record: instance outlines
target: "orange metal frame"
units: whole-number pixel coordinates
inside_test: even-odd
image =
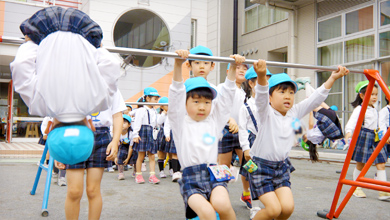
[[[357,187],[361,187],[381,191],[390,192],[390,182],[381,181],[368,178],[364,177],[383,147],[385,146],[386,140],[388,140],[390,136],[390,130],[389,128],[378,144],[373,153],[363,168],[361,172],[356,181],[350,180],[345,179],[351,160],[361,128],[369,101],[375,82],[377,82],[380,87],[390,101],[390,91],[381,77],[378,70],[374,70],[366,69],[363,71],[369,82],[362,105],[361,111],[352,138],[350,145],[343,167],[336,190],[331,208],[327,216],[328,219],[338,218],[344,208],[348,202],[356,188]],[[343,185],[350,185],[352,186],[340,204],[336,211],[336,208],[340,195]]]

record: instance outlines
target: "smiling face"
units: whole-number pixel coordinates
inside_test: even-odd
[[[206,79],[207,81],[207,77],[210,72],[214,69],[215,63],[214,63],[210,61],[206,61],[194,60],[190,62],[192,63],[187,62],[187,64],[190,70],[193,73],[194,77],[198,77],[200,76]]]
[[[271,106],[276,110],[283,115],[286,115],[287,111],[291,109],[294,103],[295,95],[295,89],[293,85],[291,83],[291,86],[287,86],[285,87],[277,85],[275,89],[274,89],[269,97]]]

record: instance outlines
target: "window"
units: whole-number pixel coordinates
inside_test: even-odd
[[[339,17],[332,18],[318,23],[318,40],[319,42],[334,38],[342,36],[341,35],[341,16],[337,16]]]
[[[373,6],[371,6],[355,11],[346,14],[346,35],[373,28]]]
[[[372,36],[363,37],[351,40],[345,42],[345,62],[347,63],[351,62],[364,60],[369,59],[374,57],[374,35],[370,35]]]
[[[246,0],[245,3],[245,33],[251,32],[252,31],[269,25],[286,19],[288,18],[288,13],[279,9],[268,8],[264,5],[254,4],[255,3],[250,3],[250,1]]]
[[[379,46],[380,52],[380,56],[386,56],[390,55],[390,31],[388,31],[379,34],[380,38],[380,48]]]
[[[191,48],[195,47],[197,44],[197,21],[196,19],[192,19],[191,22],[191,43],[190,41],[191,45],[190,44]]]
[[[114,30],[114,42],[116,47],[125,47],[154,50],[167,51],[170,43],[170,38],[168,29],[166,25],[159,16],[147,10],[141,9],[136,9],[127,12],[121,16],[115,25]],[[134,66],[143,67],[151,67],[161,63],[163,58],[147,56],[132,56],[129,60],[129,55],[123,55],[121,56]]]
[[[380,5],[380,25],[382,26],[390,24],[390,1],[385,1],[387,2],[382,2]]]
[[[336,65],[342,63],[342,43],[338,43],[326,46],[325,46],[318,48],[318,61],[317,61],[319,65],[328,66]]]

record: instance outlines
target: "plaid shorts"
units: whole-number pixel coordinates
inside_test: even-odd
[[[371,130],[366,128],[361,128],[355,148],[353,153],[352,160],[356,161],[357,162],[366,163],[372,154],[375,149],[377,145],[377,143],[375,143],[375,135],[374,131]],[[386,151],[386,146],[384,146],[378,155],[374,162],[374,164],[382,163],[386,163],[387,161],[388,156]]]
[[[38,142],[38,144],[43,145],[45,145],[46,141],[46,140],[43,139],[43,136],[41,136]]]
[[[191,195],[196,194],[200,194],[208,200],[210,200],[211,193],[214,188],[218,186],[222,186],[227,188],[227,182],[210,182],[210,175],[207,164],[201,164],[187,167],[183,170],[183,174],[181,179],[179,179],[180,191],[182,195],[185,204],[185,208],[186,218],[190,219],[196,217],[197,215],[188,205],[188,200]]]
[[[129,144],[122,144],[119,146],[118,155],[118,165],[123,165],[125,160],[126,160],[127,156],[128,156]]]
[[[167,141],[166,143],[164,132],[163,129],[160,129],[157,137],[156,143],[158,147],[158,151],[161,151],[165,153],[168,151]]]
[[[110,132],[108,127],[97,127],[95,132],[94,133],[94,145],[93,150],[91,155],[86,161],[82,162],[72,165],[66,165],[66,169],[82,169],[98,167],[99,168],[104,168],[108,166],[108,161],[105,159],[107,155],[106,154],[106,150],[108,145],[111,141],[111,137]]]
[[[157,147],[154,139],[153,138],[153,129],[151,126],[147,125],[142,125],[142,126],[139,132],[139,135],[141,139],[139,142],[140,143],[134,143],[133,147],[133,151],[134,150],[138,152],[151,152],[152,154],[156,154],[157,152]]]
[[[239,172],[240,175],[244,176],[247,181],[249,180],[248,174],[249,176],[249,174],[246,169],[243,168],[243,166],[248,162],[245,159],[244,155],[242,158],[242,160]],[[256,135],[251,132],[249,132],[249,136],[248,138],[250,145],[249,144],[250,148],[251,148],[253,144],[256,137]]]
[[[138,153],[137,152],[133,150],[132,153],[132,154],[129,160],[128,164],[136,164],[138,157]]]
[[[241,149],[241,147],[239,141],[239,135],[238,133],[232,134],[234,133],[229,132],[229,126],[225,126],[224,130],[223,131],[223,135],[222,140],[219,141],[218,146],[218,154],[227,153],[234,151],[234,149]]]
[[[62,31],[71,32],[79,34],[97,48],[99,48],[103,37],[103,33],[101,27],[95,22],[86,14],[79,10],[71,8],[66,9],[61,7],[56,6],[52,6],[40,10],[28,19],[23,22],[20,26],[23,35],[28,35],[34,43],[39,45],[42,40],[48,36],[48,35],[57,31]]]
[[[291,188],[290,177],[290,173],[295,170],[290,161],[288,157],[283,161],[270,161],[256,157],[253,157],[252,159],[258,167],[258,169],[252,173],[249,174],[249,181],[251,194],[253,199],[257,199],[262,195],[266,193],[274,191],[281,187],[287,187]]]
[[[317,120],[317,126],[323,135],[331,140],[333,140],[343,138],[343,133],[340,126],[339,128],[329,117],[325,115],[320,112],[314,112],[314,116]],[[334,111],[327,111],[327,113],[331,113],[336,114]],[[337,116],[335,116],[337,120],[338,120]]]

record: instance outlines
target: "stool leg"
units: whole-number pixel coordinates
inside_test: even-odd
[[[48,169],[47,172],[46,182],[45,187],[43,200],[42,205],[42,216],[47,216],[48,214],[47,208],[48,204],[49,195],[51,183],[52,173],[54,161],[54,159],[50,156]]]
[[[35,195],[36,189],[38,185],[41,174],[42,168],[45,161],[46,155],[48,149],[46,145],[45,146],[40,162],[36,176],[33,186],[32,191],[30,193],[31,195]]]

